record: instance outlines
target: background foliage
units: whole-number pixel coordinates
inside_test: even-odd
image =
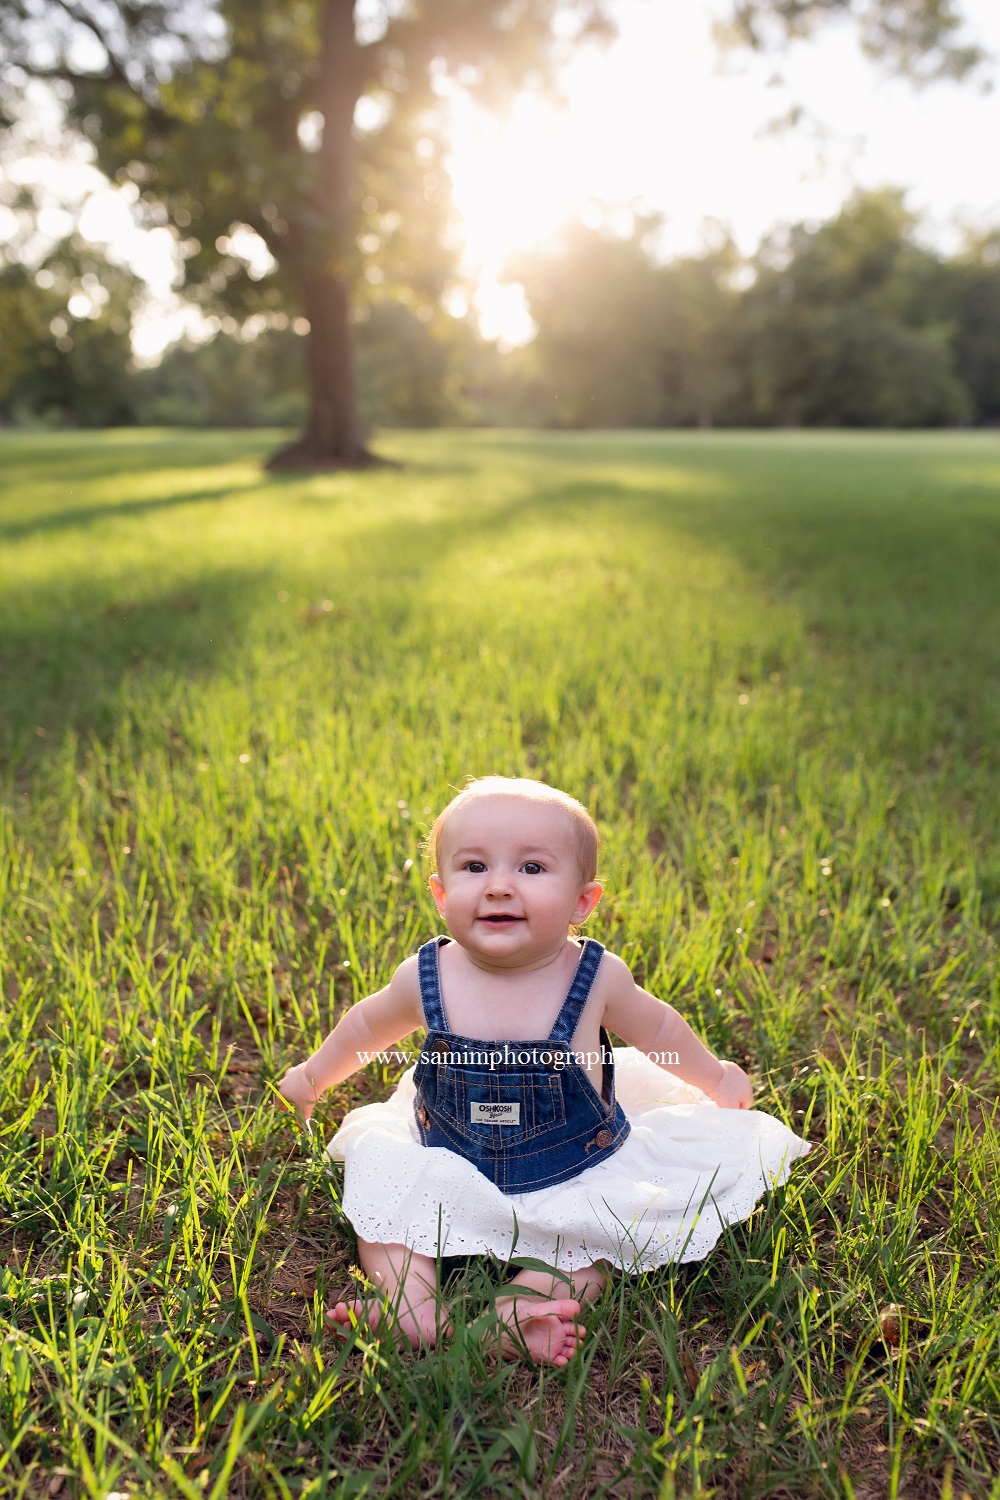
[[[473,423],[568,427],[801,426],[910,427],[1000,423],[1000,234],[982,234],[952,258],[927,249],[899,193],[860,194],[829,223],[775,231],[747,264],[723,236],[700,255],[661,264],[654,257],[656,222],[639,221],[628,236],[576,226],[550,252],[522,256],[509,270],[524,285],[538,333],[532,344],[507,354],[484,342],[468,320],[448,317],[438,306],[375,296],[359,309],[354,327],[364,414],[370,424],[417,427]],[[35,278],[15,263],[0,274],[0,410],[8,421],[248,426],[298,422],[306,409],[301,343],[283,315],[254,338],[223,332],[207,344],[173,348],[157,368],[130,373],[126,325],[135,282],[78,243],[60,246]],[[104,287],[101,304],[75,319],[66,307],[90,279]]]

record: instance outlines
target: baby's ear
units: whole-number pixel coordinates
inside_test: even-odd
[[[602,897],[603,889],[601,884],[595,881],[586,884],[582,887],[572,919],[573,926],[583,922],[590,916]]]
[[[429,887],[440,915],[444,917],[445,913],[446,901],[445,889],[443,884],[438,875],[435,873],[429,877]]]

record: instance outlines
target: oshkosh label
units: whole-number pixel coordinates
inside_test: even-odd
[[[474,1123],[495,1124],[520,1124],[520,1102],[505,1103],[479,1102],[471,1102],[470,1107],[470,1121]]]

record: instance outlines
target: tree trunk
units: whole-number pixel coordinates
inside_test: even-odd
[[[289,250],[298,267],[304,310],[310,324],[307,349],[307,370],[310,412],[302,438],[272,457],[271,470],[361,468],[380,461],[367,449],[358,403],[350,312],[350,287],[356,273],[353,116],[362,85],[360,57],[354,30],[354,0],[324,0],[318,103],[324,119],[323,140],[316,162],[316,189],[295,221],[289,214]]]
[[[364,426],[358,408],[353,344],[349,316],[349,300],[346,280],[319,266],[303,275],[303,305],[310,324],[306,358],[310,411],[303,436],[271,458],[268,467],[273,470],[355,468],[367,467],[378,461],[366,446]]]

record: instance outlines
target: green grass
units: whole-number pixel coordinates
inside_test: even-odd
[[[1000,1204],[996,1094],[1000,1014],[996,954],[1000,877],[1000,436],[397,434],[383,443],[406,467],[363,474],[272,479],[259,468],[276,435],[130,433],[1,437],[0,557],[2,1024],[0,1035],[0,1493],[69,1495],[284,1496],[1000,1496]],[[318,1147],[267,1103],[272,1079],[436,927],[419,856],[429,817],[467,775],[538,774],[584,799],[602,824],[607,897],[589,927],[723,1052],[752,1068],[760,1103],[818,1143],[788,1184],[699,1265],[615,1281],[595,1313],[586,1353],[565,1372],[537,1373],[497,1361],[483,1265],[453,1271],[456,1342],[419,1359],[358,1336],[342,1347],[323,1333],[323,1301],[350,1282],[352,1243]],[[345,1107],[392,1086],[376,1068],[349,1081],[317,1118],[327,1136]]]

